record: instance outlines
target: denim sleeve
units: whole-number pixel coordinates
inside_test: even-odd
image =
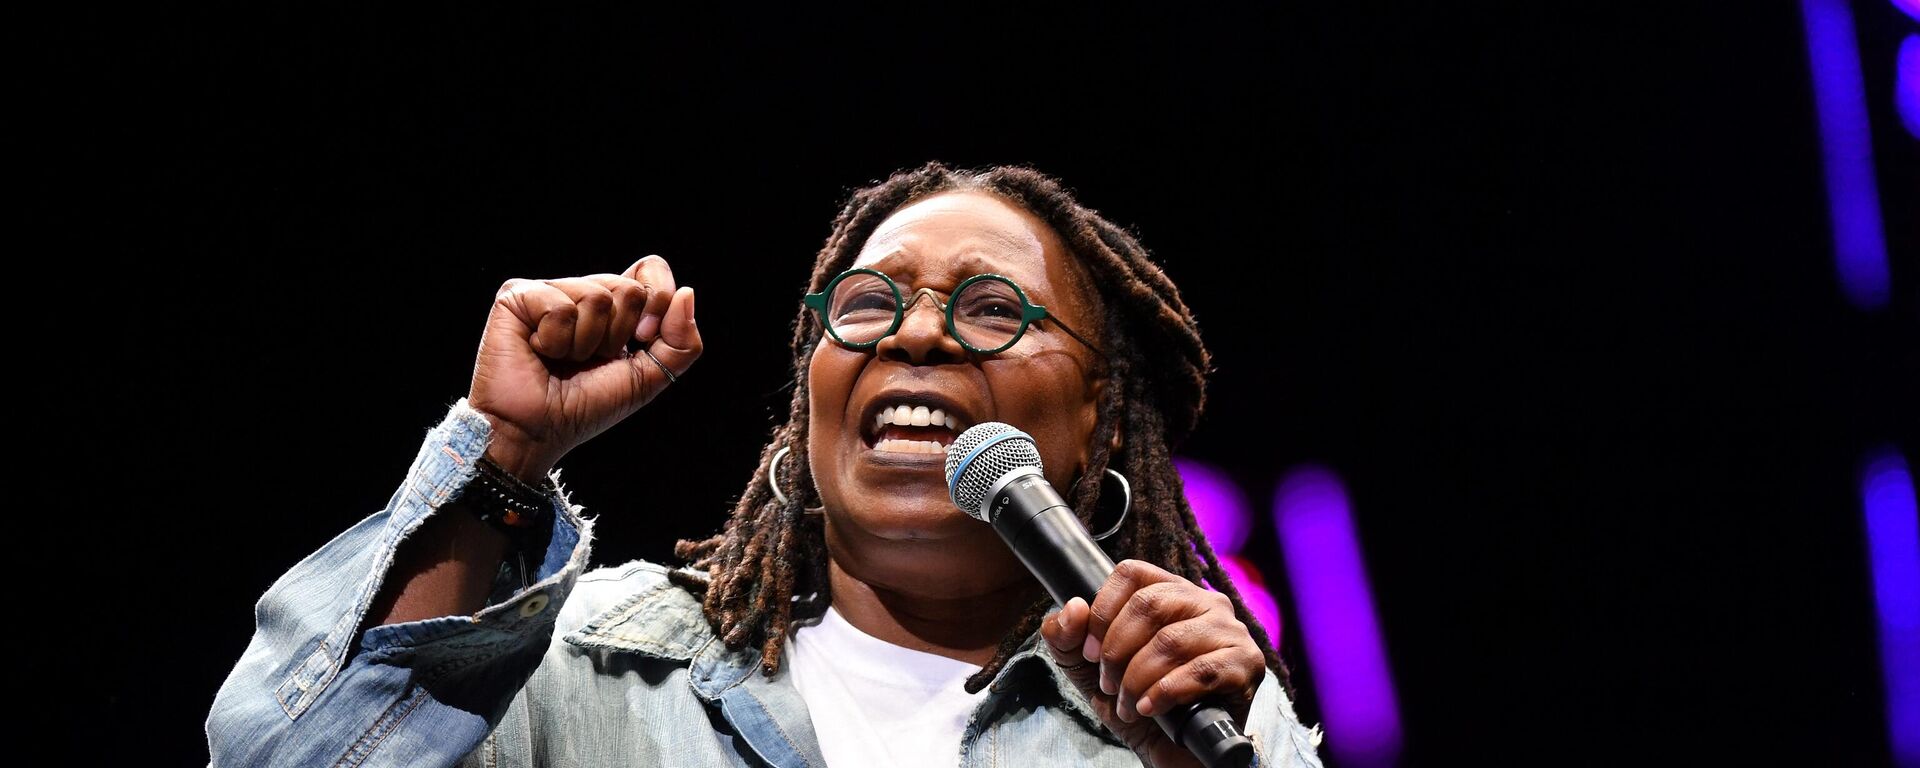
[[[1289,696],[1275,674],[1269,669],[1251,704],[1245,731],[1254,741],[1256,752],[1255,766],[1263,768],[1321,768],[1322,764],[1317,752],[1321,737],[1318,727],[1310,729],[1300,722]]]
[[[217,694],[205,727],[213,766],[453,766],[475,749],[498,722],[550,646],[555,619],[588,559],[593,524],[560,493],[553,496],[553,528],[544,557],[531,575],[502,574],[511,584],[480,612],[373,627],[356,639],[356,632],[391,567],[398,544],[468,482],[491,436],[489,422],[462,399],[426,438],[405,479],[384,508],[356,524],[284,573],[255,605],[256,632]]]

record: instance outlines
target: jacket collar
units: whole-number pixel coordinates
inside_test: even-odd
[[[684,662],[690,661],[713,637],[702,611],[700,601],[667,579],[660,579],[618,602],[563,638],[566,642],[582,648],[631,652],[666,660]]]
[[[629,652],[689,665],[692,687],[703,700],[724,705],[728,690],[746,690],[768,704],[799,704],[798,692],[784,675],[771,681],[759,673],[760,655],[758,648],[726,649],[709,627],[698,599],[670,581],[662,580],[623,600],[564,637],[564,641],[582,648]],[[1038,633],[1030,636],[990,684],[991,695],[1018,695],[1030,689],[1055,696],[1082,725],[1102,738],[1113,739],[1085,698],[1041,646]],[[812,740],[811,728],[807,728],[806,739]]]

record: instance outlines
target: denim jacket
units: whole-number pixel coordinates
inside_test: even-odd
[[[723,766],[823,766],[823,761],[803,699],[787,675],[760,675],[758,649],[730,650],[713,636],[697,598],[667,580],[667,567],[641,561],[586,572],[594,522],[559,493],[554,498],[554,529],[543,561],[526,575],[509,563],[491,603],[472,616],[449,616],[375,627],[354,637],[403,539],[469,481],[489,439],[489,422],[462,399],[427,437],[403,483],[384,509],[358,523],[283,574],[256,604],[253,639],[216,695],[206,727],[212,765],[225,766]],[[1083,698],[1038,645],[1037,633],[996,678],[964,731],[955,761],[960,766],[1037,765],[1138,766],[1140,760],[1101,725]],[[1247,725],[1263,766],[1317,766],[1318,733],[1303,727],[1271,672],[1257,691]]]

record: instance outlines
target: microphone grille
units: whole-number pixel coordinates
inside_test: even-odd
[[[1031,436],[1008,424],[997,422],[983,422],[965,430],[947,449],[945,468],[951,498],[960,509],[970,515],[988,522],[981,508],[993,483],[1012,470],[1023,467],[1042,468],[1041,457]]]

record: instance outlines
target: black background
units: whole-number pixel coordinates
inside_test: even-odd
[[[427,428],[464,392],[492,291],[507,277],[618,272],[644,253],[664,254],[698,299],[708,355],[660,400],[563,463],[578,500],[602,516],[595,564],[670,557],[671,541],[715,530],[785,403],[787,324],[836,208],[850,190],[920,162],[1036,164],[1144,239],[1185,292],[1219,361],[1209,414],[1183,453],[1226,468],[1261,506],[1281,471],[1305,460],[1333,466],[1351,491],[1414,763],[1798,762],[1867,766],[1888,760],[1855,462],[1889,441],[1915,459],[1918,150],[1889,110],[1893,46],[1917,25],[1884,2],[1857,2],[1895,286],[1891,308],[1867,314],[1845,304],[1834,277],[1804,36],[1795,4],[1400,7],[1302,2],[1209,8],[971,6],[537,12],[492,4],[380,9],[233,6],[90,13],[45,30],[44,117],[58,140],[31,152],[53,169],[24,213],[56,228],[57,246],[25,260],[22,370],[57,391],[21,409],[52,474],[35,478],[72,548],[41,541],[63,593],[46,652],[59,676],[77,755],[202,765],[206,708],[251,633],[250,605],[278,574],[387,500]],[[1317,723],[1312,660],[1290,625],[1283,652],[1300,671],[1303,716]],[[1259,522],[1251,548],[1290,614],[1271,524]]]

